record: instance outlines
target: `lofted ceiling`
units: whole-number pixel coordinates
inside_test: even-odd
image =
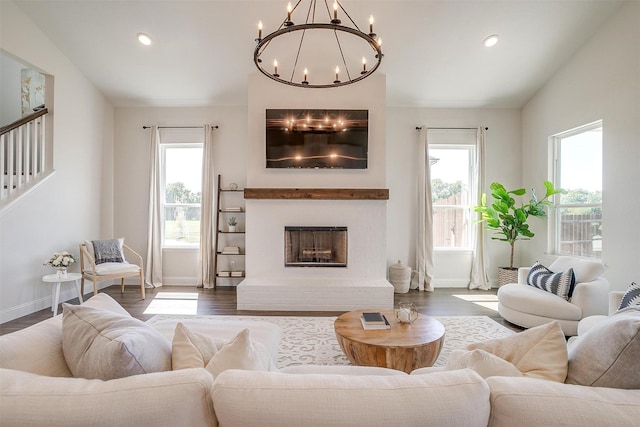
[[[386,74],[388,106],[520,108],[600,28],[620,5],[618,0],[469,0],[448,0],[444,1],[414,0],[378,1],[340,0],[344,7],[361,28],[367,29],[370,13],[376,17],[375,32],[383,37],[384,58],[378,72]],[[217,106],[246,104],[248,75],[257,71],[252,60],[258,20],[264,21],[265,33],[274,31],[285,15],[286,0],[231,1],[213,0],[190,1],[186,0],[14,0],[22,10],[116,107],[167,106]],[[487,35],[500,34],[500,42],[494,48],[485,48],[481,42]],[[146,48],[135,39],[140,31],[152,36],[153,44]],[[330,91],[335,89],[298,89]]]

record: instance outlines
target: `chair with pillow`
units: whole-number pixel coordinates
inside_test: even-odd
[[[514,324],[527,328],[538,326],[554,320],[558,320],[566,337],[577,335],[578,324],[582,318],[594,315],[606,315],[608,311],[609,281],[601,276],[605,268],[600,261],[588,260],[565,256],[560,256],[547,268],[538,263],[531,267],[521,267],[518,272],[518,283],[504,285],[498,289],[498,312],[506,320]]]
[[[80,267],[82,275],[81,282],[81,293],[84,294],[84,286],[85,280],[93,281],[94,295],[97,295],[97,283],[99,282],[120,279],[121,292],[124,292],[124,280],[128,277],[139,277],[140,287],[142,299],[145,299],[144,273],[142,257],[136,252],[124,243],[124,238],[118,239],[85,241],[80,244]],[[125,257],[125,253],[131,258],[135,259],[135,263],[129,263]]]

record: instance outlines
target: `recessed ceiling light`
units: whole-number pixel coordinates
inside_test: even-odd
[[[497,44],[498,40],[499,40],[499,36],[495,34],[494,34],[486,37],[483,41],[484,46],[487,47],[491,47]]]
[[[139,42],[144,45],[147,46],[151,45],[152,41],[152,39],[146,34],[142,33],[138,33],[137,36]]]

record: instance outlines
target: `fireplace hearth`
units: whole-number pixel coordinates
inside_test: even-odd
[[[285,226],[285,267],[347,267],[347,227],[325,226]]]

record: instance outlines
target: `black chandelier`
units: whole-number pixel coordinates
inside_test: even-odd
[[[373,31],[373,14],[369,19],[369,33],[362,32],[338,0],[333,1],[333,15],[326,0],[324,2],[329,22],[316,22],[316,11],[319,15],[325,13],[316,9],[317,0],[309,0],[305,23],[296,25],[292,19],[303,0],[299,0],[293,8],[290,2],[287,6],[287,14],[277,30],[263,37],[263,25],[261,20],[258,25],[257,45],[254,51],[254,62],[261,73],[280,83],[303,88],[326,88],[344,86],[360,81],[374,73],[380,65],[383,57],[381,48],[382,40]],[[345,16],[352,25],[343,25],[340,16]],[[367,67],[367,61],[374,66]],[[314,79],[310,77],[313,72]]]

